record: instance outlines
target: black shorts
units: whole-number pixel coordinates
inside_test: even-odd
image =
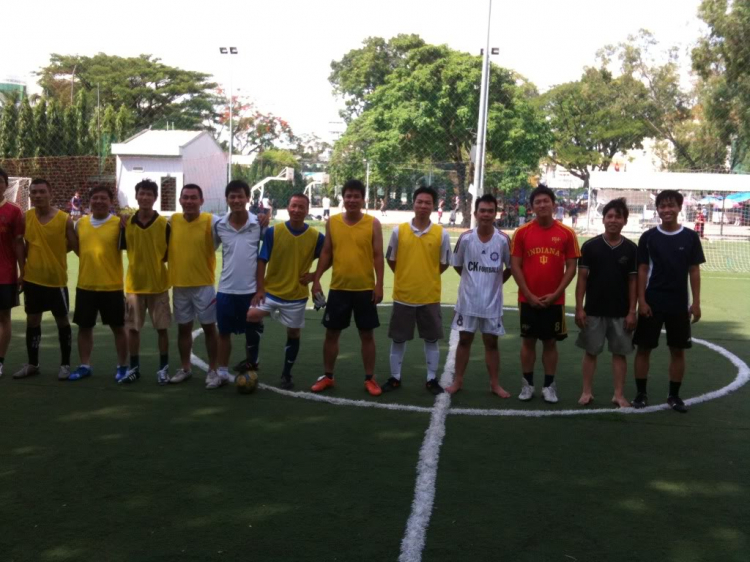
[[[330,290],[322,324],[328,329],[335,330],[342,330],[349,327],[352,313],[354,314],[355,323],[359,331],[367,331],[372,330],[380,326],[376,304],[372,301],[373,291],[354,291]]]
[[[0,287],[0,310],[8,310],[19,305],[18,286],[17,284],[2,284]]]
[[[123,291],[94,291],[76,288],[76,303],[73,322],[82,328],[91,328],[96,325],[97,315],[101,315],[102,324],[114,327],[123,327],[125,322],[125,297]]]
[[[27,315],[38,314],[48,311],[55,317],[67,316],[69,309],[69,295],[67,287],[50,287],[36,284],[28,281],[24,281],[23,286],[25,311]]]
[[[639,316],[633,340],[634,344],[640,347],[651,349],[658,347],[662,327],[666,327],[668,348],[687,349],[692,348],[690,315],[687,310],[679,313],[653,313],[652,317]]]
[[[534,308],[528,303],[524,302],[520,302],[520,314],[521,336],[523,338],[546,340],[555,340],[560,341],[567,338],[567,328],[563,305],[551,305],[546,308]]]
[[[324,209],[323,212],[323,217],[329,217],[330,215],[330,209]]]

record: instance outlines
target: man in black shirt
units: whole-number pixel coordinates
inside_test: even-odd
[[[677,222],[684,198],[678,191],[664,190],[656,196],[656,205],[661,225],[650,229],[641,236],[638,247],[638,299],[639,319],[633,342],[638,346],[635,364],[637,395],[632,404],[636,409],[647,406],[647,381],[651,350],[657,347],[662,326],[666,324],[667,342],[670,352],[668,405],[677,412],[686,413],[688,409],[678,395],[685,370],[685,359],[684,350],[691,347],[691,324],[701,319],[700,296],[700,265],[706,261],[699,236],[695,231],[685,228]],[[692,305],[688,296],[688,278],[692,295]]]
[[[611,200],[605,207],[603,213],[604,233],[585,242],[581,249],[576,290],[576,310],[575,321],[581,330],[575,345],[585,350],[582,364],[583,388],[578,404],[587,405],[593,401],[592,384],[597,362],[597,356],[603,351],[605,339],[608,340],[608,349],[612,354],[612,365],[614,381],[614,395],[611,401],[619,407],[629,407],[630,403],[625,399],[623,392],[627,369],[627,355],[633,352],[632,333],[636,324],[636,244],[620,235],[629,215],[625,198]]]

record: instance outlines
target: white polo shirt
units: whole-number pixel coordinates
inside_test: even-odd
[[[263,233],[257,218],[253,213],[248,213],[248,221],[238,231],[230,224],[229,219],[231,213],[227,213],[216,222],[213,227],[213,235],[215,247],[222,246],[222,269],[217,292],[228,294],[247,294],[256,292],[257,287],[256,280],[257,260],[260,242]]]

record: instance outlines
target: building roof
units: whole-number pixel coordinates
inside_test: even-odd
[[[603,172],[597,171],[590,174],[590,186],[594,189],[609,189],[658,190],[671,189],[681,191],[714,191],[739,192],[750,191],[750,175],[735,174],[655,172],[651,173],[637,172],[617,172],[611,171]],[[549,178],[547,185],[553,189],[572,189],[581,187],[584,182],[574,177],[566,174],[556,178]]]
[[[121,143],[113,143],[111,151],[113,155],[123,156],[127,155],[138,156],[181,156],[183,148],[202,135],[210,135],[205,131],[159,130],[143,130]]]

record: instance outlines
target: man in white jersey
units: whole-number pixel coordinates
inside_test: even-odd
[[[330,213],[331,201],[330,197],[327,194],[323,196],[322,201],[323,215],[323,219],[327,221],[330,217]]]
[[[485,353],[485,359],[490,379],[491,392],[506,399],[511,395],[499,385],[499,370],[500,360],[497,337],[505,334],[503,323],[503,302],[502,285],[510,276],[510,243],[506,235],[493,227],[497,209],[497,200],[490,194],[485,194],[476,200],[475,207],[476,228],[463,233],[456,244],[453,260],[454,267],[461,277],[452,329],[459,331],[459,343],[456,351],[454,383],[445,389],[451,394],[461,390],[475,332],[482,331]]]

